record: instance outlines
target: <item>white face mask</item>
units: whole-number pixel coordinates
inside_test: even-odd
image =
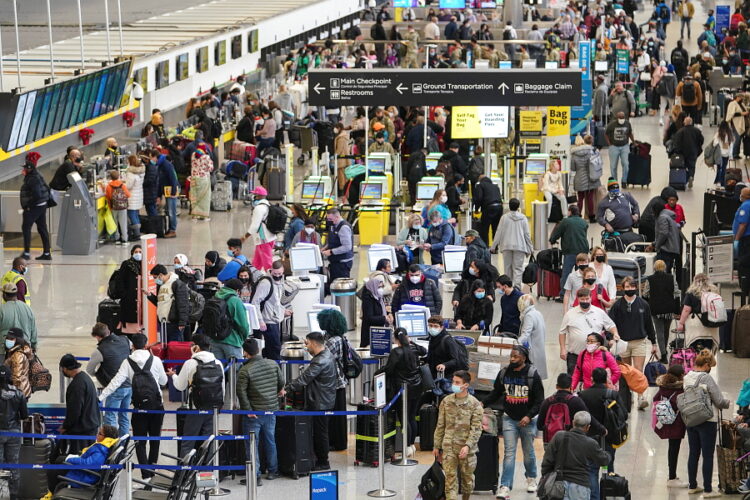
[[[618,124],[622,125],[623,124],[625,123],[625,119],[617,119]]]
[[[419,224],[415,224],[411,227],[415,230],[419,230],[422,226]]]
[[[443,196],[441,196],[440,201],[442,203],[446,203],[448,200],[447,196],[445,195]]]
[[[304,230],[306,233],[306,234],[310,235],[316,230],[313,228],[305,227]]]
[[[419,276],[409,276],[410,281],[415,284],[418,284],[421,280],[421,275],[417,275]]]
[[[384,295],[384,288],[378,288],[377,291],[377,296],[382,298]]]

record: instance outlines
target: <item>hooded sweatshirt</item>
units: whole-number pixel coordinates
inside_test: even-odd
[[[666,252],[676,254],[680,254],[680,228],[676,221],[676,214],[670,209],[665,208],[661,212],[656,221],[655,234],[656,238],[654,244],[657,252]]]
[[[679,413],[677,406],[677,396],[684,392],[683,387],[683,381],[678,379],[669,373],[666,373],[657,377],[656,384],[659,388],[653,399],[654,404],[664,399],[668,399],[675,414]],[[662,439],[683,439],[687,430],[683,420],[678,416],[674,423],[654,428],[655,433]]]
[[[217,291],[215,296],[219,299],[227,301],[227,312],[231,320],[231,333],[223,340],[217,342],[226,344],[241,348],[243,343],[249,334],[249,326],[246,309],[243,303],[235,290],[227,287],[223,287]]]
[[[493,250],[498,248],[502,251],[521,251],[528,255],[532,253],[533,251],[528,220],[525,215],[517,211],[510,211],[502,216],[492,245]]]

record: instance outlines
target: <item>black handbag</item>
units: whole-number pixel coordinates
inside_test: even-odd
[[[524,270],[522,276],[522,283],[532,285],[537,283],[538,279],[538,272],[539,268],[535,258],[532,254],[527,265]]]
[[[622,497],[629,498],[630,494],[628,480],[624,477],[614,473],[606,473],[601,475],[600,488],[602,498],[615,497]]]

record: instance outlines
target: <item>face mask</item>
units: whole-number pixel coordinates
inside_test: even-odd
[[[586,264],[582,265],[578,265],[577,267],[579,271],[582,271],[588,267],[588,265]]]
[[[589,308],[591,304],[588,302],[579,302],[581,309],[585,310],[589,309]]]
[[[452,383],[451,388],[452,392],[455,394],[459,393],[462,391],[462,387],[457,385],[453,385]]]
[[[24,269],[19,270],[19,273],[23,275],[25,275],[27,271],[27,268],[22,268]]]
[[[155,283],[160,286],[164,284],[164,282],[163,280],[159,278],[155,278]]]
[[[515,362],[510,362],[508,366],[508,367],[512,369],[516,369],[520,367],[521,365],[521,363]]]
[[[132,257],[135,261],[140,262],[142,259],[142,253],[134,253]]]
[[[728,64],[728,59],[723,59],[722,62],[724,65]]]
[[[417,230],[419,230],[422,226],[420,224],[416,224],[412,226],[412,229]]]
[[[480,300],[484,298],[486,294],[485,292],[475,292],[475,294],[474,294],[477,299]]]
[[[442,204],[443,203],[446,203],[448,200],[447,196],[441,196],[440,200]]]
[[[587,278],[589,279],[585,279],[584,282],[589,285],[593,285],[596,283],[596,279],[594,278]]]
[[[277,281],[281,281],[284,277],[283,275],[279,276],[274,275],[272,276],[273,280]]]
[[[586,347],[587,352],[591,353],[595,352],[598,348],[599,346],[596,344],[587,344]]]
[[[635,296],[637,291],[635,290],[624,290],[624,292],[623,292],[626,296],[631,297]]]
[[[257,206],[260,200],[253,200],[252,204],[253,206]]]
[[[604,263],[606,258],[602,255],[599,255],[595,257],[596,261],[600,263]]]
[[[434,337],[440,334],[442,330],[439,328],[437,328],[429,327],[428,330],[429,335]]]
[[[183,265],[178,263],[179,264],[174,264],[174,268],[175,270],[182,269],[183,267]]]
[[[311,235],[316,230],[313,228],[305,227],[304,229],[306,234]]]
[[[156,165],[157,164],[156,160],[150,160],[150,162],[148,162],[152,165]]]
[[[242,283],[245,284],[249,283],[249,278],[239,278]]]
[[[469,274],[473,275],[471,276],[476,276],[477,273],[475,272],[477,271],[473,270],[475,269],[470,267],[468,270]]]
[[[5,339],[5,346],[7,350],[8,350],[12,349],[15,345],[15,341]]]
[[[609,197],[612,198],[613,198],[619,195],[620,192],[619,189],[611,189],[613,190],[609,191]]]
[[[421,275],[417,276],[409,276],[410,281],[415,284],[418,284],[421,280]]]
[[[433,221],[432,226],[436,228],[440,226],[442,224],[439,222],[434,222]]]
[[[385,292],[384,288],[378,288],[376,292],[377,296],[382,298],[384,296],[384,292]]]
[[[625,119],[617,119],[618,124],[622,125],[623,124],[625,123]]]
[[[233,258],[235,257],[234,252],[230,250],[229,249],[226,253],[228,257]]]

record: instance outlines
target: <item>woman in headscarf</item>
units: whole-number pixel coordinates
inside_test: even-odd
[[[494,283],[499,276],[497,270],[491,265],[481,260],[471,261],[468,268],[464,269],[461,276],[461,281],[457,284],[452,297],[452,303],[454,307],[458,307],[461,300],[470,290],[472,283],[478,279],[486,283]],[[494,302],[494,289],[488,294],[488,298]]]
[[[201,270],[190,268],[188,261],[188,257],[184,254],[176,254],[173,260],[174,269],[179,279],[188,285],[191,289],[195,290],[197,287],[196,283],[204,280],[200,271]]]
[[[190,188],[189,192],[191,204],[191,215],[193,219],[204,220],[210,220],[211,181],[210,177],[214,167],[213,162],[208,152],[208,148],[205,143],[201,143],[197,147],[191,158],[191,167]]]
[[[225,259],[221,258],[217,251],[208,251],[205,256],[204,279],[212,278],[217,279],[218,274],[222,271],[226,264]]]
[[[139,323],[138,312],[138,299],[140,287],[141,263],[143,255],[141,244],[135,244],[131,249],[130,254],[130,258],[122,262],[118,275],[117,285],[117,294],[120,300],[120,317],[123,328],[128,323]]]
[[[473,281],[470,291],[463,296],[455,313],[456,326],[458,329],[477,330],[481,331],[488,330],[492,321],[493,313],[493,301],[487,296],[485,283],[478,279]],[[484,321],[484,325],[480,324]]]
[[[548,375],[545,348],[546,327],[542,313],[536,309],[536,300],[532,294],[525,294],[518,299],[518,308],[520,312],[521,325],[518,342],[529,349],[529,361],[533,363],[537,370],[542,380],[547,379]]]
[[[384,300],[385,288],[383,280],[377,279],[371,279],[366,283],[361,297],[362,303],[361,310],[362,318],[360,339],[360,347],[368,347],[370,344],[370,326],[382,327],[393,322],[393,316],[386,311],[386,304]]]

